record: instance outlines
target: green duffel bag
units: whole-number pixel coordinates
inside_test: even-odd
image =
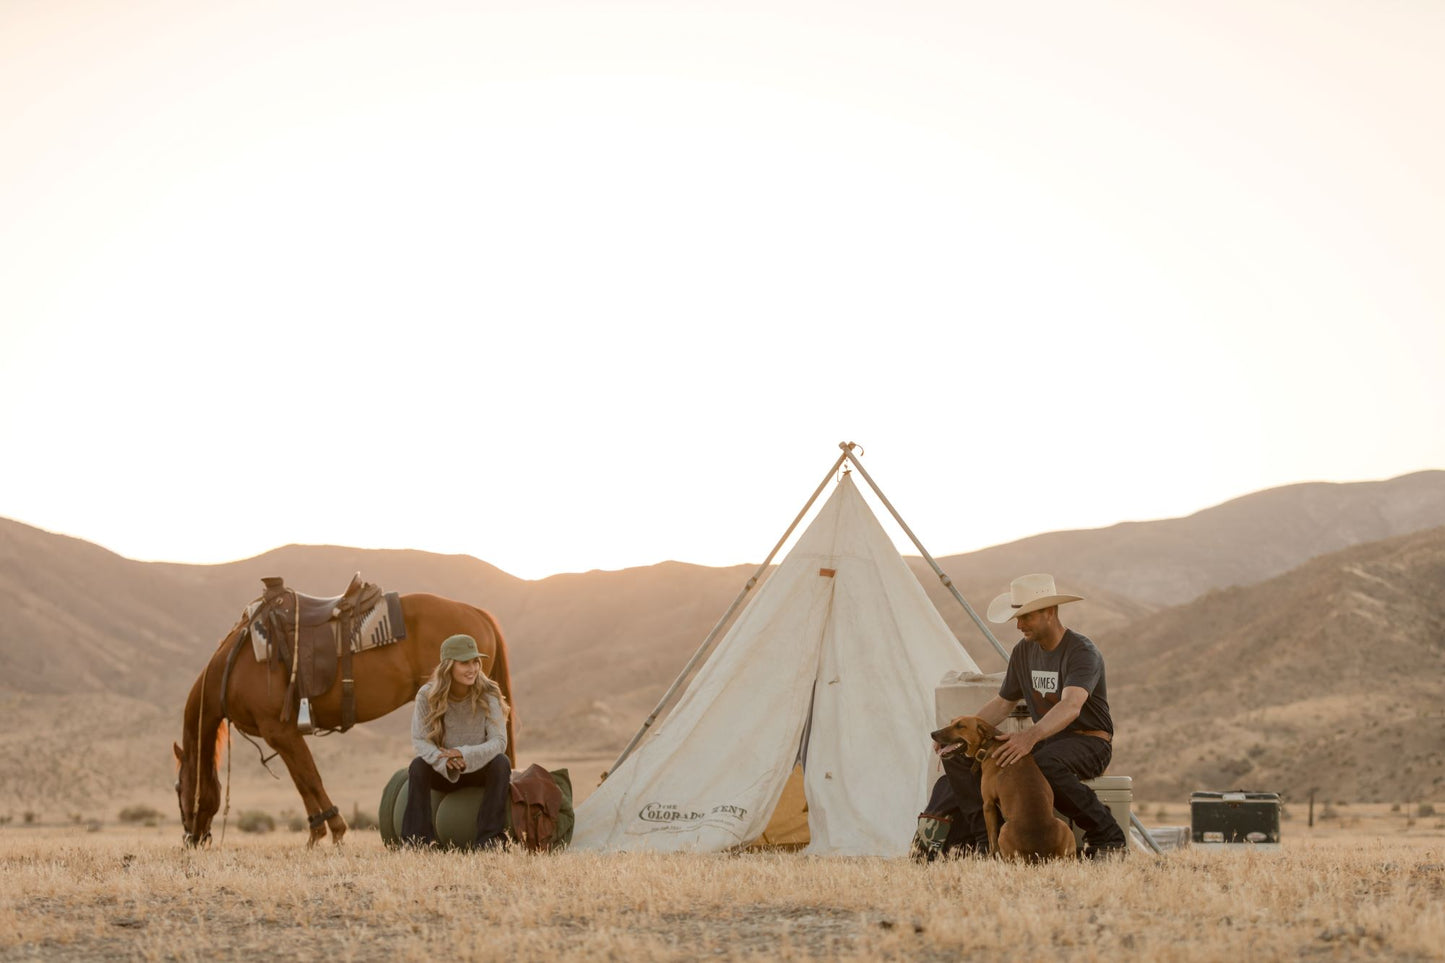
[[[438,843],[445,847],[467,848],[476,840],[476,819],[484,794],[481,788],[462,788],[449,793],[430,790],[430,802]],[[379,830],[384,843],[390,847],[400,846],[402,839],[402,819],[407,803],[409,788],[408,770],[400,769],[392,776],[383,791],[378,812]],[[570,776],[566,768],[548,772],[561,793],[562,799],[555,835],[542,848],[555,849],[569,845],[575,823]],[[516,840],[512,825],[513,805],[507,807],[509,834]]]
[[[573,802],[573,791],[568,770],[564,768],[549,771],[562,794],[562,803],[557,822],[557,832],[552,844],[553,848],[562,848],[570,845],[575,825],[575,814]]]

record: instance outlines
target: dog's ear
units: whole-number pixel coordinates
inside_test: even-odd
[[[962,728],[967,749],[967,755],[976,758],[980,758],[979,753],[988,740],[988,730],[992,728],[981,719],[973,718]]]

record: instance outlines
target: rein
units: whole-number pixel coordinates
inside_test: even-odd
[[[210,663],[209,659],[202,675],[198,695],[195,750],[196,754],[196,770],[193,797],[192,822],[194,827],[198,820],[199,801],[201,781],[201,770],[202,762],[200,749],[205,689]],[[194,828],[191,835],[195,837]]]

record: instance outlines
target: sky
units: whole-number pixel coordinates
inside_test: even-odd
[[[933,555],[954,554],[1042,532],[1183,515],[1258,489],[1304,481],[1360,481],[1445,466],[1445,113],[1445,7],[1434,0],[1139,2],[502,2],[257,2],[0,0],[0,516],[95,542],[130,558],[214,564],[298,542],[470,554],[524,578],[679,560],[715,566],[760,561],[836,458],[841,440],[861,443],[864,464]]]

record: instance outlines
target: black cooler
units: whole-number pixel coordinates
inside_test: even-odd
[[[1197,846],[1253,845],[1263,849],[1278,848],[1280,841],[1280,796],[1273,792],[1233,791],[1222,792],[1196,791],[1190,796],[1191,826],[1191,844]]]

